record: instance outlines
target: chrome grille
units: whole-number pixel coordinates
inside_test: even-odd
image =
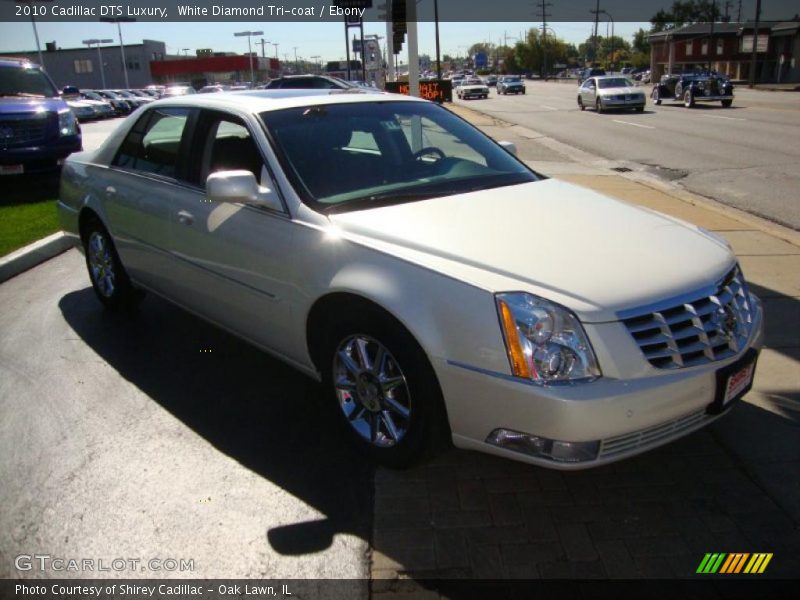
[[[735,356],[746,344],[753,324],[753,310],[741,272],[737,266],[721,281],[712,293],[698,294],[689,301],[678,303],[661,309],[622,319],[625,325],[651,366],[663,369],[672,369],[699,365]]]
[[[607,458],[633,451],[645,447],[656,445],[686,434],[702,426],[715,418],[706,414],[705,408],[678,419],[642,430],[602,440],[598,458]]]
[[[45,116],[33,118],[5,118],[0,121],[0,145],[6,148],[21,145],[26,145],[44,140],[47,129],[48,119]]]

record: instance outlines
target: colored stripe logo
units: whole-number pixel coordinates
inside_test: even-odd
[[[697,569],[696,573],[701,574],[762,574],[766,569],[773,556],[773,553],[706,553],[703,559]]]

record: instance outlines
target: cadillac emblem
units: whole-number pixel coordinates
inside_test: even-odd
[[[718,308],[710,315],[710,320],[720,336],[729,341],[733,339],[736,334],[737,326],[737,320],[736,315],[730,306],[726,305]]]

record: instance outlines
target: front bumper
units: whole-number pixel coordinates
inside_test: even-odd
[[[65,158],[71,154],[82,150],[82,138],[79,134],[74,136],[67,136],[55,142],[47,142],[34,146],[11,148],[6,149],[0,148],[0,165],[23,165],[23,174],[48,171],[59,167]]]
[[[696,367],[668,370],[636,366],[641,375],[634,377],[618,377],[613,369],[594,382],[574,385],[535,385],[504,374],[490,372],[468,365],[446,361],[436,361],[434,365],[445,397],[455,445],[555,469],[574,470],[598,466],[636,455],[679,438],[708,424],[721,415],[706,412],[717,395],[717,372],[740,360],[752,349],[759,349],[763,343],[763,313],[760,302],[754,297],[755,317],[747,344],[735,357]],[[547,439],[569,442],[597,442],[599,449],[596,458],[581,462],[559,462],[526,454],[488,443],[487,438],[498,429],[506,429]]]
[[[711,95],[707,96],[700,92],[696,92],[693,96],[694,101],[696,102],[713,101],[730,100],[732,101],[734,97],[733,95]]]
[[[646,101],[645,97],[621,100],[623,99],[602,97],[601,101],[604,107],[609,109],[613,109],[617,108],[621,109],[636,108],[646,106]]]

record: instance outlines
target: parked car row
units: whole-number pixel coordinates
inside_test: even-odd
[[[144,90],[125,90],[121,89],[107,90],[82,90],[74,86],[67,86],[62,89],[62,97],[75,114],[79,121],[84,121],[101,119],[127,115],[143,105],[155,100],[156,96]]]

